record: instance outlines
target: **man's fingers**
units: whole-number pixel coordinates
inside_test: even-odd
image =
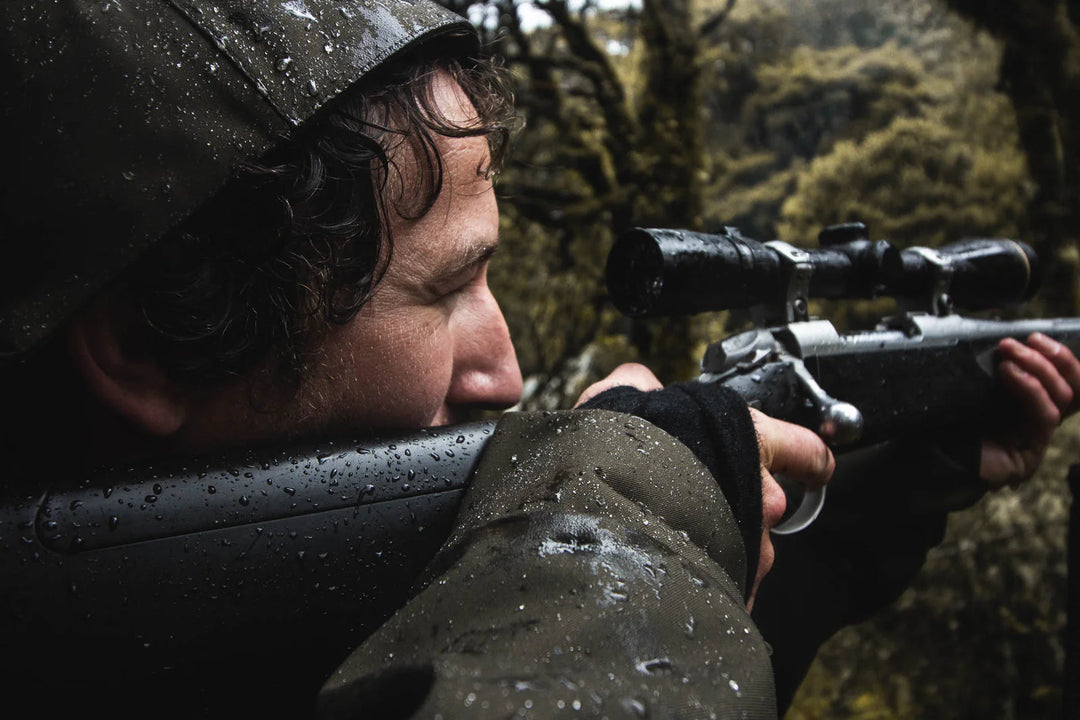
[[[1066,346],[1041,333],[1034,333],[1028,339],[1028,345],[1038,351],[1054,365],[1061,377],[1069,386],[1072,391],[1072,400],[1063,410],[1063,415],[1071,414],[1080,408],[1080,359]]]
[[[810,430],[794,424],[772,418],[752,408],[751,413],[759,438],[762,463],[766,469],[775,474],[780,473],[798,481],[812,489],[820,488],[829,480],[835,467],[835,459],[824,441]]]
[[[1027,338],[1026,345],[1012,339],[1003,339],[998,346],[999,359],[998,374],[1003,386],[1019,403],[1022,416],[1016,418],[1009,432],[997,438],[986,438],[983,443],[980,465],[980,476],[992,487],[1021,482],[1030,477],[1041,463],[1053,433],[1063,418],[1080,408],[1080,362],[1068,348],[1043,334],[1036,333]]]
[[[1054,361],[1055,357],[1067,368],[1070,356],[1075,362],[1075,357],[1064,348],[1049,338],[1034,335],[1029,339],[1030,347],[1010,338],[1003,340],[999,346],[999,355],[1002,360],[1011,362],[1036,380],[1045,390],[1047,395],[1062,414],[1071,408],[1077,393]],[[1080,373],[1080,365],[1076,369]]]
[[[586,388],[573,407],[577,407],[588,401],[597,395],[611,388],[621,386],[629,386],[644,391],[649,391],[662,389],[663,385],[648,368],[643,365],[635,363],[627,363],[619,366],[605,378]]]

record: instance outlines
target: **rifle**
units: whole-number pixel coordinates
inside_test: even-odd
[[[221,697],[256,682],[259,694],[233,697],[243,710],[303,711],[325,678],[355,646],[407,600],[411,585],[450,532],[458,504],[495,424],[487,422],[372,440],[335,439],[187,461],[105,469],[48,483],[15,483],[45,488],[33,494],[9,492],[0,507],[0,571],[6,580],[0,619],[6,650],[3,671],[13,687],[70,687],[116,701],[119,688],[160,699],[161,688],[183,688],[188,697],[172,711],[221,711]],[[841,451],[913,433],[932,434],[991,418],[1005,406],[993,380],[993,349],[1000,339],[1044,332],[1080,352],[1080,321],[1072,319],[997,321],[960,317],[953,308],[979,309],[1029,299],[1037,287],[1037,259],[1030,247],[1014,241],[974,240],[940,248],[899,250],[884,241],[871,242],[861,224],[826,229],[819,249],[804,250],[781,243],[757,243],[729,227],[715,236],[685,231],[635,229],[620,238],[609,257],[608,282],[612,298],[626,313],[640,316],[750,307],[757,327],[712,345],[703,358],[701,381],[725,383],[768,414],[811,427]],[[810,298],[873,297],[887,294],[898,297],[908,308],[870,332],[841,335],[829,322],[808,319]]]

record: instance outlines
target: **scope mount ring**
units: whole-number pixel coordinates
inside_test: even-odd
[[[950,290],[954,273],[954,269],[950,262],[941,254],[931,248],[919,246],[910,247],[910,251],[917,253],[927,260],[934,269],[934,276],[927,308],[934,316],[943,317],[952,314],[953,306]]]
[[[810,280],[813,270],[809,253],[786,242],[775,240],[763,244],[777,253],[785,270],[786,281],[784,305],[780,317],[783,322],[799,322],[809,319],[809,300]]]

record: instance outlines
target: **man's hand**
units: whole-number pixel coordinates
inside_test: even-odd
[[[591,385],[584,390],[575,404],[575,409],[601,393],[614,387],[627,386],[643,391],[661,390],[664,386],[646,366],[636,363],[625,363],[620,365],[605,378]]]
[[[811,489],[819,488],[827,482],[835,466],[835,461],[831,452],[818,435],[803,427],[772,418],[752,408],[751,413],[758,436],[763,472],[774,485],[771,473],[779,473],[798,481]],[[647,367],[634,363],[627,363],[619,366],[608,376],[590,386],[582,393],[574,407],[580,406],[600,393],[617,386],[629,386],[644,391],[660,390],[664,386]],[[1076,371],[1080,379],[1080,363]]]
[[[1029,337],[1026,344],[1007,338],[998,345],[999,375],[1004,386],[1018,401],[1022,414],[1001,437],[984,440],[980,460],[980,476],[992,487],[1019,483],[1032,476],[1044,457],[1054,431],[1060,422],[1080,408],[1080,362],[1067,347],[1044,335],[1036,333]]]
[[[770,534],[771,529],[778,524],[786,509],[785,495],[773,475],[780,474],[805,485],[809,489],[818,489],[827,482],[835,467],[833,455],[821,438],[806,428],[772,418],[751,408],[751,416],[758,439],[761,473],[762,503],[762,533],[759,558],[749,604],[753,603],[753,592],[772,566],[774,555]],[[606,378],[592,385],[583,392],[575,407],[614,387],[627,386],[646,392],[663,389],[662,385],[649,369],[639,364],[625,364],[620,366]]]

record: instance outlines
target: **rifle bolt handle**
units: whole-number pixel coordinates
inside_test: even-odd
[[[844,402],[833,402],[823,408],[821,422],[817,433],[831,445],[842,446],[854,442],[860,437],[863,427],[863,418],[861,413],[854,405]]]

